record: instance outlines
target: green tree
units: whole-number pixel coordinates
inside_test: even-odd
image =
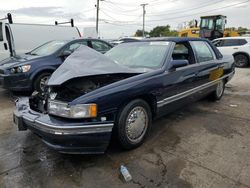
[[[165,25],[167,26],[158,26],[152,29],[149,34],[151,38],[152,37],[158,37],[173,36],[178,36],[178,32],[175,30],[171,30],[170,25]]]
[[[143,35],[143,34],[142,30],[138,29],[134,35],[136,37],[142,37]],[[150,33],[146,31],[144,32],[145,36],[149,34]]]
[[[238,33],[243,33],[247,31],[249,31],[249,29],[247,28],[242,27],[238,27],[237,31],[238,29]]]

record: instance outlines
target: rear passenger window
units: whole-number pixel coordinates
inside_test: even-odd
[[[3,41],[3,33],[2,22],[0,22],[0,41]]]
[[[192,41],[191,43],[195,52],[197,59],[198,62],[200,63],[213,60],[214,58],[214,56],[212,50],[210,49],[208,44],[206,43],[208,42],[200,41]]]
[[[243,45],[247,44],[247,41],[244,39],[239,39],[238,42],[239,40],[239,45]]]
[[[107,51],[110,49],[110,45],[109,47],[106,43],[99,41],[92,41],[92,45],[95,50],[100,52]]]
[[[226,39],[225,41],[224,39],[222,46],[238,46],[238,40],[234,39]]]
[[[82,45],[86,45],[87,47],[87,41],[80,41],[82,42],[77,42],[69,45],[65,50],[68,50],[72,52],[74,51]]]

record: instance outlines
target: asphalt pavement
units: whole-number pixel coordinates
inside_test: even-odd
[[[189,187],[250,188],[250,74],[250,68],[236,69],[236,74],[231,82],[227,86],[224,96],[221,101],[211,102],[205,99],[185,107],[154,122],[152,131],[145,143],[140,148],[130,151],[122,151],[114,139],[104,155],[70,155],[60,154],[50,149],[35,135],[29,131],[19,132],[13,124],[12,115],[14,108],[13,96],[7,91],[0,88],[0,187],[54,187],[87,187],[121,187],[155,187],[184,188]],[[123,182],[118,169],[122,163],[127,167],[132,176],[133,180],[127,184]]]

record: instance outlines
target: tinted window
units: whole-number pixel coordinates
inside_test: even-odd
[[[225,41],[224,39],[221,45],[222,46],[238,46],[239,44],[238,39],[226,39]]]
[[[197,60],[199,63],[209,61],[214,59],[213,54],[207,43],[203,41],[193,41],[191,42],[195,52],[197,59]]]
[[[129,38],[127,39],[121,39],[121,41],[126,42],[134,42],[139,41],[135,39],[131,39]]]
[[[103,42],[99,41],[92,41],[92,45],[93,49],[97,50],[95,51],[104,52],[110,50],[111,47],[107,44]]]
[[[243,45],[247,44],[247,41],[244,39],[239,39],[238,42],[239,40],[239,45]]]
[[[3,41],[3,34],[2,23],[0,21],[0,41]]]

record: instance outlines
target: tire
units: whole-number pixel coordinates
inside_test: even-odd
[[[43,92],[44,90],[44,85],[51,75],[53,73],[45,72],[37,76],[34,82],[34,90],[38,91],[39,92]]]
[[[148,104],[148,103],[143,100],[139,99],[137,99],[128,103],[121,111],[118,116],[116,125],[117,127],[117,136],[121,146],[125,149],[130,150],[128,149],[133,149],[139,147],[144,141],[151,127],[152,119],[152,115],[151,110]],[[136,117],[139,114],[141,118]],[[146,124],[142,125],[143,121]],[[129,123],[130,120],[130,125]]]
[[[225,87],[225,82],[224,80],[220,80],[216,87],[216,90],[211,93],[210,98],[212,101],[216,101],[221,99],[224,93]]]
[[[249,64],[249,60],[247,56],[243,54],[239,54],[234,56],[235,62],[235,66],[238,67],[242,68],[247,66]]]

